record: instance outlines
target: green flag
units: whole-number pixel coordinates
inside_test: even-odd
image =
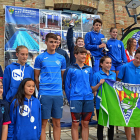
[[[140,103],[139,96],[140,90],[140,85],[127,84],[125,83],[112,81],[110,80],[106,80],[106,82],[101,86],[103,87],[99,90],[98,99],[99,97],[101,101],[100,104],[99,116],[98,123],[101,125],[110,127],[108,126],[110,125],[119,126],[136,127],[140,127]]]

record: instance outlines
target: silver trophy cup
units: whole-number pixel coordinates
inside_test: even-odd
[[[105,44],[107,44],[107,38],[101,38],[101,42]],[[106,46],[104,49],[106,52],[109,51],[109,50]]]
[[[70,26],[74,27],[72,26],[74,26],[74,21],[78,19],[78,15],[77,14],[73,14],[71,15],[72,23],[71,21]]]

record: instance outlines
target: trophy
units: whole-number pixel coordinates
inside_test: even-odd
[[[78,15],[76,14],[72,14],[71,17],[72,21],[71,19],[72,22],[70,23],[70,27],[74,27],[74,23],[76,19],[77,20],[78,19]]]
[[[101,38],[101,42],[105,44],[107,44],[107,38]],[[106,47],[105,46],[104,51],[108,52],[110,50]]]

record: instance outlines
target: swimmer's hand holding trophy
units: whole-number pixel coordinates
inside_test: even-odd
[[[101,42],[105,44],[107,44],[107,38],[101,38]],[[104,47],[103,52],[108,52],[110,50],[106,47]]]

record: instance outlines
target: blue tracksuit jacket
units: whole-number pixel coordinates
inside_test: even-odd
[[[78,64],[74,64],[68,68],[67,69],[64,74],[65,91],[68,101],[73,100],[93,100],[93,95],[91,87],[93,82],[92,81],[93,78],[92,69],[90,66],[84,65],[81,69]]]
[[[102,44],[101,39],[102,38],[104,38],[104,35],[100,33],[94,32],[96,31],[90,31],[92,32],[88,32],[85,36],[85,48],[91,52],[92,56],[96,57],[94,58],[96,59],[100,59],[103,55],[104,57],[103,51],[102,53],[103,48],[99,48],[99,44],[100,46]]]
[[[127,61],[127,60],[124,47],[123,42],[119,40],[115,39],[109,39],[107,43],[107,47],[109,50],[107,53],[108,56],[111,57],[112,60],[112,64],[116,66],[123,64],[121,63],[126,63]]]
[[[14,99],[10,106],[10,112],[11,124],[9,124],[8,132],[8,136],[7,140],[38,140],[40,139],[41,131],[41,108],[40,101],[34,97],[33,96],[29,99],[25,98],[24,103],[24,110],[22,110],[22,106],[20,106],[20,105],[15,108],[14,108],[16,100],[17,99]]]

